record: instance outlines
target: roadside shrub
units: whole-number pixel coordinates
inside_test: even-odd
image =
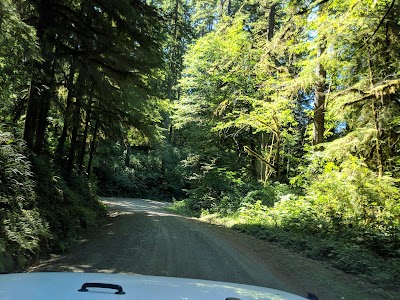
[[[277,182],[271,183],[273,182],[267,182],[262,186],[253,184],[249,185],[249,189],[251,189],[241,201],[241,207],[247,203],[254,204],[259,201],[264,205],[272,207],[276,202],[282,199],[286,199],[292,195],[296,192],[289,186],[285,184]]]
[[[126,167],[116,166],[112,167],[107,165],[105,165],[100,168],[97,168],[95,171],[99,181],[99,196],[111,196],[134,197],[142,197],[145,190],[145,186],[142,182],[137,180],[134,169]]]
[[[241,207],[247,204],[254,204],[258,202],[262,203],[263,205],[272,206],[277,199],[277,196],[274,189],[271,185],[267,185],[263,188],[261,188],[254,190],[252,190],[246,194],[246,196],[242,199],[241,203]]]
[[[306,235],[312,235],[330,239],[335,239],[339,238],[351,244],[362,246],[382,256],[399,256],[400,242],[400,192],[396,185],[396,181],[389,177],[379,177],[358,160],[353,158],[338,166],[327,162],[324,172],[314,179],[306,190],[306,196],[284,195],[271,207],[266,206],[260,199],[255,202],[244,202],[239,210],[239,219],[250,224],[260,224],[269,227],[276,227]]]
[[[349,273],[368,275],[374,282],[388,286],[397,285],[400,268],[399,260],[400,254],[400,193],[397,180],[387,176],[380,177],[368,168],[360,159],[350,157],[338,165],[332,162],[322,162],[318,168],[312,165],[314,175],[306,184],[301,192],[281,183],[269,183],[264,188],[237,180],[223,170],[210,167],[194,180],[193,190],[189,193],[190,197],[184,202],[176,203],[175,211],[186,213],[195,211],[205,220],[225,225],[272,242],[277,242],[313,258],[329,261],[332,265]],[[237,210],[229,210],[219,209],[229,205]]]
[[[188,195],[187,200],[189,209],[193,210],[199,214],[205,210],[212,212],[218,212],[222,214],[233,214],[240,206],[240,204],[245,196],[254,187],[243,180],[239,172],[230,171],[225,168],[219,168],[212,164],[204,164],[201,168],[200,172],[192,174],[190,178],[191,189],[187,190],[186,191]]]
[[[69,174],[51,160],[46,156],[36,157],[32,156],[34,176],[37,187],[37,205],[44,219],[47,221],[49,229],[52,234],[52,238],[49,242],[50,248],[55,251],[65,251],[74,240],[76,240],[82,231],[86,230],[95,225],[98,218],[106,214],[106,209],[98,200],[91,185],[84,177],[73,172]]]
[[[40,254],[41,248],[41,244],[46,242],[51,236],[48,226],[37,206],[37,200],[35,192],[35,184],[31,170],[31,165],[25,154],[26,150],[24,143],[20,140],[15,139],[11,133],[0,132],[0,272],[4,272],[19,268],[25,265],[30,261],[32,257],[36,257]]]
[[[99,183],[99,194],[103,196],[114,196],[155,198],[169,201],[174,198],[181,199],[185,196],[183,190],[185,183],[185,170],[180,163],[181,155],[180,151],[168,145],[164,145],[156,150],[152,150],[147,153],[137,151],[129,156],[129,164],[122,163],[122,159],[118,162],[107,162],[98,165],[94,170]]]
[[[324,172],[314,180],[307,190],[307,195],[315,210],[317,217],[321,222],[321,230],[331,235],[347,237],[379,254],[385,256],[399,255],[400,241],[400,193],[395,179],[387,176],[379,177],[358,159],[352,157],[339,166],[330,163],[326,164]]]

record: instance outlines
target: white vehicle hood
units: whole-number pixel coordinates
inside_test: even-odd
[[[153,276],[109,274],[101,273],[19,273],[0,275],[0,300],[18,299],[29,300],[44,300],[48,299],[67,300],[86,299],[145,300],[247,300],[253,299],[294,300],[306,299],[286,292],[273,289],[247,285],[203,280]],[[121,286],[125,294],[115,294],[116,290],[104,288],[94,288],[88,287],[88,292],[78,292],[84,283],[97,283],[112,284]]]

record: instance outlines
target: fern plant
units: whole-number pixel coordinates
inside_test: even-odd
[[[44,221],[36,207],[35,183],[32,177],[31,166],[29,161],[25,154],[25,146],[23,142],[15,139],[11,133],[0,132],[0,240],[0,272],[7,271],[8,268],[23,265],[34,255],[40,251],[40,241],[50,238],[47,222]],[[12,253],[11,257],[6,253]]]

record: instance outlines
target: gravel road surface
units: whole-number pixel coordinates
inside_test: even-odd
[[[53,255],[51,259],[39,263],[27,271],[94,272],[136,274],[204,279],[249,284],[274,288],[305,296],[309,291],[319,296],[319,299],[386,299],[380,297],[382,292],[364,283],[359,279],[331,268],[323,263],[307,259],[293,252],[232,230],[200,222],[198,220],[175,215],[164,210],[166,203],[140,199],[114,198],[103,198],[103,202],[109,207],[109,217],[92,232],[74,246],[68,254],[59,256]]]

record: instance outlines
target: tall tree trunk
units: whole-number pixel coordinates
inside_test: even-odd
[[[39,106],[40,102],[39,93],[37,90],[39,88],[34,82],[35,86],[31,89],[31,93],[30,93],[25,121],[24,132],[24,139],[29,149],[33,149],[34,145],[36,131],[37,125],[37,121],[39,113]]]
[[[177,98],[175,89],[177,84],[178,77],[180,72],[178,63],[179,59],[179,54],[180,52],[178,48],[180,47],[179,38],[179,32],[178,28],[179,20],[179,7],[181,3],[181,0],[175,0],[172,20],[171,24],[172,28],[172,41],[171,48],[169,56],[169,73],[167,77],[167,96],[170,102],[173,102]],[[164,118],[164,128],[169,129],[169,135],[166,137],[169,144],[172,140],[171,129],[172,125],[170,113],[166,112]]]
[[[68,158],[67,165],[67,169],[69,172],[72,171],[73,167],[78,144],[78,135],[81,124],[81,118],[82,98],[84,93],[85,87],[85,80],[84,71],[80,70],[77,80],[76,87],[76,94],[75,101],[72,106],[73,112],[72,121],[72,125],[71,140]]]
[[[268,20],[268,40],[271,41],[274,36],[275,32],[275,22],[276,10],[277,4],[272,4],[270,10],[269,9]]]
[[[262,175],[260,175],[260,169],[261,171],[260,164],[263,162],[256,157],[257,156],[251,155],[251,159],[252,171],[253,175],[256,180],[260,180],[260,179]],[[255,149],[256,148],[256,144],[254,140],[255,139],[250,139],[250,145],[251,149]],[[251,128],[250,128],[250,134],[252,137],[253,133],[253,129]]]
[[[268,30],[267,41],[271,41],[275,33],[275,22],[276,8],[277,4],[272,4],[268,12]],[[270,171],[269,170],[269,166],[261,161],[257,162],[259,164],[257,172],[259,175],[258,174],[258,179],[265,183],[269,176]],[[260,149],[261,155],[265,155],[265,151],[267,146],[267,134],[261,131],[260,136]]]
[[[50,101],[54,98],[55,94],[55,84],[54,80],[55,76],[54,61],[53,60],[46,62],[48,63],[49,73],[45,74],[45,85],[43,85],[43,93],[41,99],[37,121],[36,136],[34,151],[35,153],[40,154],[44,148],[45,140],[45,134],[48,123],[47,118],[50,107]],[[57,54],[55,52],[55,57]],[[48,51],[51,52],[51,50]]]
[[[95,84],[92,82],[87,106],[86,115],[85,125],[80,152],[78,159],[78,168],[81,173],[83,172],[84,159],[86,152],[86,145],[87,141],[88,133],[91,117],[93,101],[94,89]]]
[[[326,97],[325,93],[326,87],[326,71],[322,63],[318,62],[316,70],[316,74],[318,78],[318,82],[316,83],[314,101],[314,128],[313,141],[313,145],[317,145],[324,142],[325,120],[325,101]],[[320,45],[318,49],[317,58],[321,57],[325,50],[325,43],[324,45]]]
[[[49,10],[52,4],[52,1],[47,0],[45,1],[41,1],[37,4],[38,20],[36,30],[38,39],[42,44],[42,56],[44,57],[44,61],[36,64],[35,69],[39,71],[34,76],[31,82],[31,87],[25,121],[24,134],[23,136],[29,149],[33,150],[37,153],[41,153],[44,143],[44,137],[47,120],[47,116],[50,104],[51,90],[50,91],[53,81],[53,70],[52,47],[46,40],[46,31],[52,18],[52,14]]]
[[[381,133],[378,118],[379,113],[378,110],[375,105],[375,100],[373,97],[372,101],[371,106],[373,121],[375,129],[375,141],[376,161],[378,168],[378,176],[381,177],[383,176],[383,166],[382,155],[381,140],[380,142],[381,137]],[[368,53],[368,65],[370,81],[370,86],[371,90],[373,89],[374,85],[372,69],[372,62],[371,60],[370,53]],[[383,104],[383,95],[381,95],[382,106]]]
[[[92,135],[92,139],[90,147],[89,157],[87,169],[87,176],[89,177],[91,173],[93,158],[95,150],[95,146],[97,137],[97,134],[99,127],[100,124],[98,120],[96,120]]]
[[[259,166],[258,167],[257,174],[258,172],[258,180],[260,180],[263,182],[265,182],[266,178],[266,173],[267,165],[261,161],[258,161]],[[267,144],[267,139],[266,134],[265,132],[261,132],[259,136],[260,140],[260,154],[264,156],[266,152],[265,152]]]
[[[80,152],[77,164],[78,164],[78,168],[81,174],[83,171],[84,159],[86,152],[86,143],[88,135],[89,126],[90,122],[92,105],[92,101],[90,101],[86,115],[85,125]]]
[[[280,180],[281,173],[280,170],[280,155],[281,141],[280,132],[278,131],[276,135],[276,151],[275,160],[276,172],[276,176],[277,180]]]
[[[219,12],[220,16],[221,17],[225,15],[225,12],[227,16],[230,16],[232,13],[232,5],[231,0],[220,0]],[[225,8],[226,6],[226,10]]]
[[[34,148],[34,152],[38,154],[40,154],[42,151],[44,147],[45,139],[45,133],[47,125],[47,119],[48,113],[50,106],[50,100],[51,96],[50,93],[46,93],[40,102],[37,120],[36,134],[36,138]]]
[[[70,147],[69,152],[67,164],[67,169],[70,173],[71,172],[73,168],[75,157],[76,152],[78,144],[78,134],[80,126],[81,99],[78,97],[77,99],[76,97],[76,102],[74,103],[73,124],[72,130]]]
[[[130,167],[130,157],[132,153],[132,148],[130,144],[128,143],[130,142],[126,142],[125,145],[126,150],[125,157],[125,165],[126,167]]]
[[[378,118],[378,110],[375,105],[375,100],[373,97],[372,101],[371,106],[373,118],[376,134],[375,142],[376,154],[377,160],[376,158],[378,169],[378,176],[381,177],[383,176],[383,168],[382,153],[382,149],[380,141],[381,137],[381,133]],[[383,97],[383,95],[380,96]]]
[[[271,176],[275,171],[275,167],[276,166],[274,158],[275,159],[277,157],[273,156],[274,154],[274,148],[276,148],[275,143],[276,145],[276,135],[275,133],[271,133],[269,149],[268,153],[265,158],[268,163],[269,164],[265,163],[265,167],[264,184],[266,184],[266,182]],[[274,167],[274,168],[272,168],[272,164]],[[265,150],[267,151],[267,147]]]
[[[73,64],[72,64],[70,68],[70,72],[68,78],[68,93],[66,101],[66,107],[64,113],[63,119],[64,119],[63,129],[61,135],[59,139],[58,144],[56,151],[56,155],[59,157],[63,156],[65,150],[64,147],[67,136],[68,130],[70,126],[70,120],[72,104],[73,92],[74,83],[73,85],[73,79],[75,75],[75,68]]]

